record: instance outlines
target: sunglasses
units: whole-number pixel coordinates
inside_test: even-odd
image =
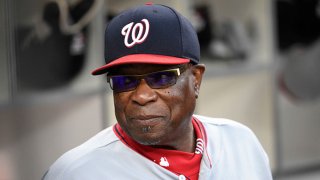
[[[185,71],[186,67],[187,66],[183,66],[177,68],[164,70],[150,73],[141,75],[107,75],[107,82],[109,83],[112,90],[117,93],[122,92],[130,91],[136,89],[137,87],[140,83],[141,79],[144,79],[148,85],[150,87],[154,89],[161,89],[166,88],[175,84],[176,84],[178,77]]]

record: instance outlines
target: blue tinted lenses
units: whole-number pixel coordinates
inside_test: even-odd
[[[151,73],[142,75],[125,75],[107,76],[107,80],[110,85],[111,89],[112,89],[116,92],[122,92],[134,90],[140,83],[141,79],[145,79],[145,80],[150,87],[154,89],[159,89],[168,87],[175,84],[179,75],[181,74],[180,68],[174,68],[176,69],[172,69],[161,71]]]

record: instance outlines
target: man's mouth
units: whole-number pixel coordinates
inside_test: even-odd
[[[149,115],[147,116],[137,116],[130,118],[130,121],[139,126],[142,126],[151,127],[156,125],[164,119],[160,116],[153,115]]]

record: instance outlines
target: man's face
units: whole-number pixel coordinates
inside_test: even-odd
[[[115,112],[117,120],[120,125],[125,132],[136,141],[142,144],[149,145],[174,146],[176,142],[187,134],[194,131],[193,130],[191,118],[195,108],[196,96],[196,88],[199,88],[201,82],[202,74],[204,70],[204,66],[194,66],[190,67],[186,64],[187,68],[178,78],[176,84],[162,89],[152,89],[143,78],[135,90],[118,93],[114,92],[114,98]],[[145,64],[134,65],[117,67],[116,72],[117,74],[126,75],[139,75],[174,68],[178,66],[149,65]]]

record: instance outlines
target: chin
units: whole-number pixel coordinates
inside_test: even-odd
[[[161,136],[157,135],[159,134],[146,133],[144,134],[140,134],[140,136],[137,136],[133,139],[140,144],[145,145],[151,146],[154,145],[159,145],[161,142]]]
[[[161,142],[159,138],[152,138],[148,137],[150,138],[134,138],[134,140],[140,144],[150,146],[155,145],[159,145],[160,141]]]
[[[138,143],[144,145],[150,146],[154,145],[158,145],[161,144],[162,140],[165,136],[165,133],[161,131],[161,132],[156,131],[156,129],[149,126],[149,127],[138,128],[138,131],[136,128],[136,131],[127,131],[127,134],[134,140]]]

